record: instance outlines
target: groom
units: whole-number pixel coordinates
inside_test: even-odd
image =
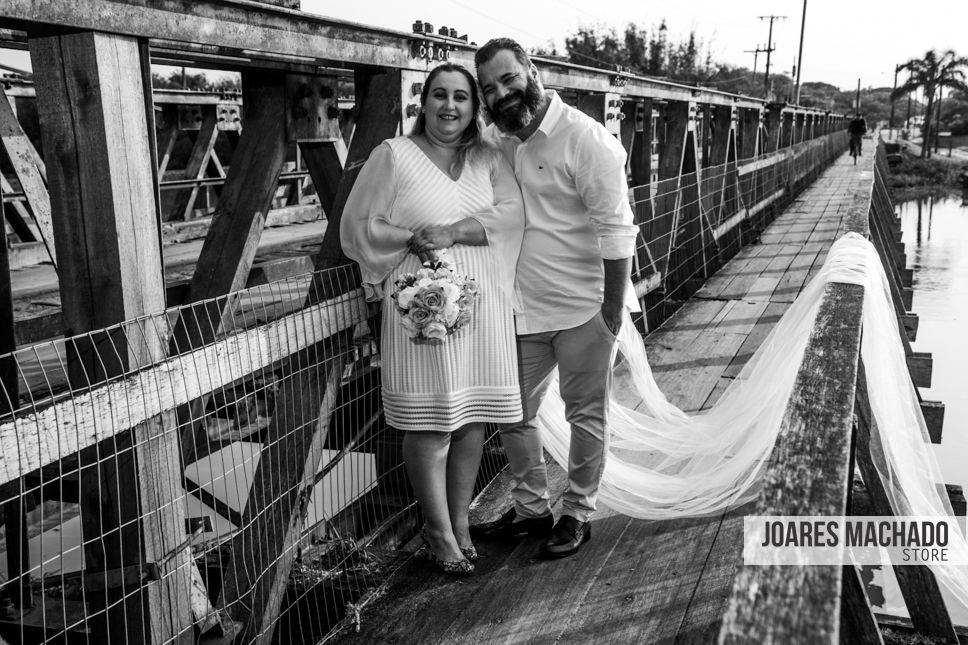
[[[511,470],[517,482],[512,494],[515,506],[496,523],[478,532],[482,538],[503,539],[526,534],[547,537],[539,549],[546,558],[574,555],[591,536],[589,520],[594,511],[607,447],[606,414],[614,347],[627,307],[638,310],[629,278],[637,230],[628,200],[624,148],[603,126],[581,112],[563,103],[555,91],[545,91],[535,66],[520,45],[509,38],[492,39],[477,51],[475,60],[480,88],[493,123],[486,133],[511,163],[524,197],[526,224],[515,284],[515,305],[522,397],[525,402],[525,422],[500,430]],[[536,416],[556,365],[571,432],[568,472],[569,478],[561,519],[554,523],[549,502],[546,470]]]

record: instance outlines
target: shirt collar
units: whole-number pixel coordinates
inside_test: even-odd
[[[550,136],[554,128],[560,119],[563,112],[563,103],[556,91],[549,90],[545,93],[549,100],[549,104],[543,119],[539,125],[538,130],[548,136]]]

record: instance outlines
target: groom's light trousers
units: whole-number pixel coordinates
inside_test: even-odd
[[[536,517],[550,512],[546,469],[536,415],[550,383],[553,369],[558,366],[560,389],[571,430],[567,489],[563,497],[563,513],[585,522],[594,511],[605,460],[608,438],[606,428],[607,404],[616,340],[599,312],[587,322],[574,328],[518,336],[519,367],[525,422],[501,427],[501,434],[511,472],[517,483],[512,493],[518,517]]]

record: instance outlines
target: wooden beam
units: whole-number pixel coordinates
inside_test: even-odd
[[[215,106],[204,106],[202,110],[202,122],[196,137],[186,165],[184,178],[188,180],[199,180],[205,176],[209,162],[218,134]],[[178,197],[175,201],[170,214],[165,220],[180,220],[187,221],[192,219],[192,213],[200,188],[198,184],[189,188],[178,191]]]
[[[390,70],[382,73],[371,71],[358,71],[355,75],[355,89],[359,112],[353,137],[348,150],[346,162],[334,197],[331,211],[327,213],[327,227],[320,250],[314,258],[316,269],[325,269],[349,263],[340,246],[339,226],[343,209],[360,170],[374,148],[383,141],[397,135],[402,118],[401,95],[401,75],[399,71]],[[332,296],[331,292],[324,290],[313,290],[320,297]]]
[[[214,343],[77,395],[69,401],[44,405],[39,401],[35,411],[0,423],[0,484],[6,483],[67,456],[106,440],[154,417],[234,382],[319,342],[366,319],[367,313],[360,289]],[[108,427],[99,419],[109,409],[112,415],[112,425]],[[257,356],[248,349],[252,347],[260,347]],[[130,405],[118,406],[116,401],[127,401]],[[181,375],[196,375],[189,380]],[[203,364],[210,369],[196,369]]]
[[[28,526],[26,516],[28,497],[24,494],[21,483],[20,497],[3,501],[2,510],[5,540],[6,562],[6,580],[0,591],[17,607],[31,607],[32,599],[28,575],[22,578],[30,569]],[[0,416],[8,415],[19,408],[18,366],[15,358],[6,355],[16,350],[13,333],[0,334]],[[0,226],[0,329],[14,329],[14,316],[5,226]],[[4,190],[0,186],[0,204]],[[0,96],[0,103],[6,103],[5,99]]]
[[[111,325],[164,310],[164,283],[157,220],[154,166],[144,85],[147,48],[132,38],[89,32],[37,34],[28,41],[38,90],[37,107],[48,164],[55,241],[61,265],[60,284],[63,315],[72,332],[95,332],[68,343],[69,372],[74,385],[89,385],[163,358],[164,344],[156,327],[116,327],[109,332],[95,331]],[[175,501],[173,479],[180,466],[176,435],[165,431],[165,417],[152,418],[101,447],[93,462],[80,464],[82,520],[86,565],[93,576],[106,576],[109,570],[158,562],[165,574],[159,584],[116,587],[88,596],[97,615],[90,625],[94,638],[134,642],[191,642],[191,616],[188,608],[187,563],[190,553],[171,553],[184,536],[183,505]],[[63,453],[50,451],[55,459]]]
[[[663,106],[659,131],[658,192],[654,200],[656,209],[650,237],[645,240],[651,246],[651,255],[655,259],[659,272],[667,278],[675,230],[678,223],[683,162],[687,155],[687,149],[690,140],[689,125],[689,102],[673,102]],[[687,156],[691,161],[695,170],[695,153]]]
[[[36,152],[22,128],[7,99],[3,97],[0,101],[0,137],[31,210],[31,214],[56,270],[57,262],[51,218],[51,204],[45,180],[36,162]]]
[[[158,164],[158,173],[159,177],[164,177],[179,133],[177,110],[174,106],[166,105],[161,105],[161,118],[156,123],[159,131]]]
[[[631,146],[629,163],[631,176],[631,182],[634,187],[648,186],[651,182],[652,165],[652,99],[647,99],[637,102],[626,101],[626,118],[623,124],[628,123],[633,126],[634,130]]]
[[[234,540],[231,561],[227,567],[219,606],[228,610],[234,619],[245,624],[239,641],[254,639],[257,643],[267,645],[273,641],[273,634],[304,522],[303,509],[308,502],[314,486],[346,362],[347,348],[328,343],[322,353],[330,358],[309,367],[295,370],[280,387],[283,392],[296,393],[302,405],[283,414],[275,414],[269,426],[243,516],[243,529]],[[324,372],[322,401],[314,406],[310,373]]]
[[[931,439],[932,443],[938,444],[942,443],[942,436],[945,406],[943,402],[922,400],[920,406],[923,418],[924,418],[928,433]]]
[[[782,112],[778,109],[769,107],[766,111],[763,122],[765,130],[765,134],[763,152],[769,153],[780,150],[783,136],[783,125]]]
[[[919,324],[919,316],[916,314],[911,314],[909,313],[898,316],[900,325],[907,337],[909,342],[914,342],[916,341]]]
[[[858,643],[863,643],[867,645],[883,645],[883,639],[858,569],[853,565],[843,565],[843,583],[839,640],[840,645],[854,645]]]
[[[329,218],[336,196],[343,170],[335,142],[301,142],[299,145],[318,197],[324,214]]]
[[[31,213],[24,204],[25,198],[3,203],[4,207],[9,203],[13,211],[3,208],[3,213],[21,242],[37,242],[43,246],[45,257],[49,258],[49,254],[42,240],[42,235]],[[6,177],[0,173],[0,188],[5,194],[14,192]],[[11,269],[17,266],[15,260],[11,257],[10,262]]]
[[[917,387],[930,388],[932,382],[933,360],[932,354],[928,352],[913,352],[907,358],[907,362],[913,382]]]
[[[894,565],[893,569],[915,628],[926,636],[942,639],[946,642],[959,643],[935,577],[925,565]],[[897,514],[890,504],[888,495],[882,483],[877,465],[872,461],[871,444],[878,436],[877,426],[871,408],[866,383],[866,371],[862,361],[858,369],[856,395],[855,453],[857,466],[868,492],[876,515],[889,516]]]
[[[187,303],[212,299],[243,289],[253,262],[266,218],[286,156],[285,123],[285,76],[269,73],[247,72],[243,76],[243,88],[247,108],[246,125],[227,175],[216,213],[209,228],[191,281]],[[229,304],[225,299],[205,305],[202,311],[186,310],[177,323],[170,352],[183,352],[211,341],[218,333],[224,313]]]
[[[763,484],[756,503],[756,515],[844,515],[851,481],[851,433],[864,294],[862,286],[837,283],[827,284],[782,423],[778,439],[762,477]],[[838,638],[843,580],[842,566],[742,566],[733,583],[732,593],[719,635],[719,643],[759,643],[796,644],[835,643]]]

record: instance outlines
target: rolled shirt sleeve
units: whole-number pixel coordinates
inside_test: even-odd
[[[588,129],[581,138],[575,152],[576,156],[574,162],[576,188],[586,208],[593,227],[598,238],[601,257],[608,260],[629,258],[634,254],[636,238],[638,233],[629,201],[626,174],[626,152],[620,143],[602,127]]]

